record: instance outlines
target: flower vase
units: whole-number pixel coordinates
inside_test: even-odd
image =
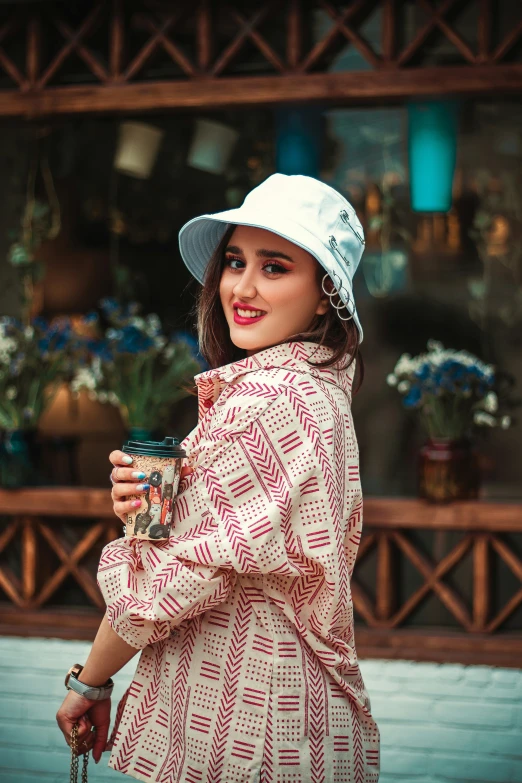
[[[432,503],[445,503],[457,500],[469,500],[478,498],[481,481],[479,455],[468,438],[433,438],[428,439],[420,450],[418,460],[418,491],[420,497]]]
[[[28,430],[17,429],[2,431],[0,443],[0,486],[9,489],[15,489],[30,486],[36,486],[40,484],[40,445],[37,439],[37,430]]]

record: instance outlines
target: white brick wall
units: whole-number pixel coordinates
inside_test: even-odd
[[[382,750],[380,783],[522,783],[522,670],[500,669],[482,666],[443,665],[403,661],[363,660],[360,665],[370,695],[373,711],[381,731]],[[55,714],[64,696],[63,677],[70,664],[85,661],[90,643],[57,640],[2,637],[0,644],[0,783],[63,783],[68,780],[70,753],[55,722]],[[107,767],[108,752],[99,764],[89,763],[89,783],[110,783],[124,778]],[[115,677],[114,705],[131,680],[137,661],[137,657]],[[22,672],[31,661],[36,661],[30,674]]]

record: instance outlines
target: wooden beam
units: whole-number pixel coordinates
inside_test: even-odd
[[[490,590],[491,580],[489,556],[489,534],[485,533],[476,536],[474,541],[473,552],[473,626],[475,631],[484,631],[488,619],[489,611]]]
[[[382,12],[382,32],[381,36],[383,57],[385,64],[389,66],[395,57],[396,37],[396,0],[384,0]]]
[[[210,66],[212,55],[212,21],[210,4],[210,0],[200,0],[197,21],[197,41],[198,63],[199,70],[203,73],[207,72]]]
[[[522,636],[518,633],[508,633],[496,636],[474,633],[469,634],[455,633],[438,628],[432,632],[428,632],[424,629],[420,630],[381,629],[367,628],[356,621],[356,642],[358,658],[382,658],[410,660],[497,666],[519,668],[522,657]]]
[[[113,0],[113,11],[111,20],[110,43],[110,71],[112,80],[116,82],[121,79],[125,36],[125,26],[123,13],[122,0]]]
[[[37,82],[40,69],[41,49],[41,24],[39,16],[35,12],[35,15],[30,17],[27,29],[26,68],[29,85],[31,87],[35,86]]]
[[[478,20],[478,29],[477,33],[478,43],[478,55],[477,62],[485,63],[489,60],[491,41],[491,27],[492,21],[491,4],[491,0],[480,0],[480,8]]]
[[[522,64],[493,66],[470,66],[412,69],[381,69],[377,71],[234,78],[199,78],[194,80],[134,83],[118,85],[100,85],[51,88],[23,93],[12,90],[0,90],[0,116],[16,116],[35,117],[89,113],[145,112],[155,110],[216,108],[259,105],[274,105],[297,102],[343,103],[349,105],[371,101],[390,102],[412,97],[454,94],[470,96],[522,92]]]
[[[289,4],[287,19],[287,61],[290,71],[297,68],[301,56],[302,42],[302,12],[300,0],[288,0]]]

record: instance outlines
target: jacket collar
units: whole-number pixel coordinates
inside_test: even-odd
[[[244,374],[261,369],[271,369],[276,368],[287,369],[290,373],[307,374],[326,382],[336,384],[344,390],[351,403],[351,393],[355,362],[345,371],[336,366],[325,368],[313,367],[307,363],[308,357],[315,363],[329,358],[332,354],[332,349],[307,341],[295,341],[267,348],[251,356],[229,364],[200,373],[194,377],[198,392],[199,419],[203,416],[218,398],[225,386]],[[345,358],[340,365],[347,363]]]

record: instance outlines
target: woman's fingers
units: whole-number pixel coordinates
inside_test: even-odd
[[[147,479],[147,474],[143,471],[130,467],[115,466],[112,470],[111,474],[112,478],[115,483],[122,482],[143,481]]]
[[[137,506],[133,506],[133,501],[118,501],[113,504],[113,508],[115,515],[121,519],[126,524],[128,514],[136,510]]]
[[[124,497],[134,494],[139,495],[144,494],[149,490],[149,485],[143,481],[138,484],[135,479],[134,483],[118,482],[113,485],[111,491],[111,496],[114,501],[119,500]]]
[[[133,459],[132,456],[125,453],[120,450],[115,450],[110,453],[109,457],[109,461],[115,466],[125,466],[127,467],[133,463]]]

